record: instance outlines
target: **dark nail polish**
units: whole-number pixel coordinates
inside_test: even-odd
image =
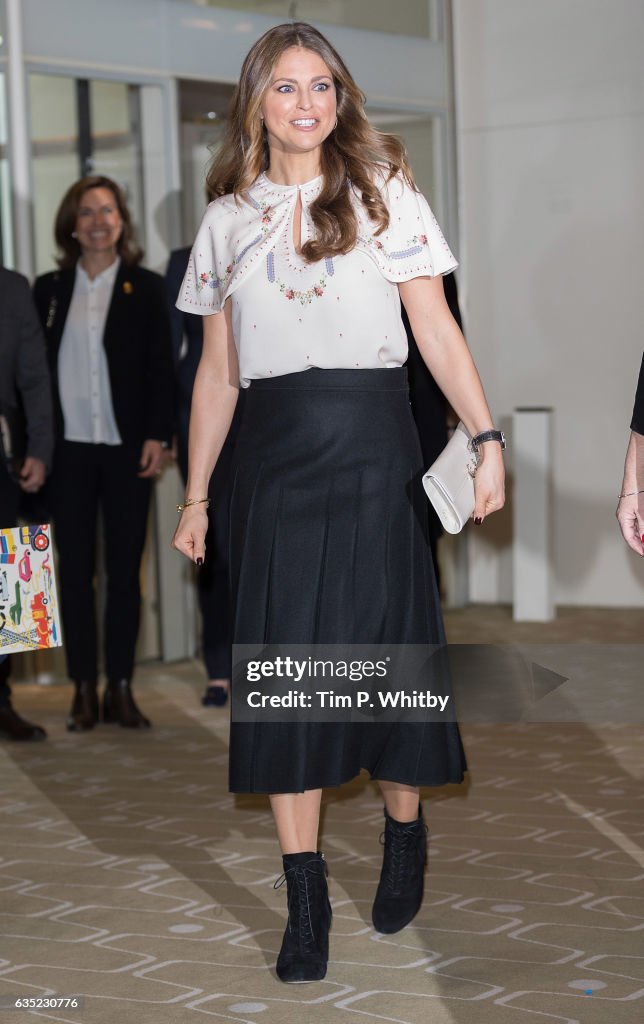
[[[203,559],[202,557],[198,557],[196,560],[197,567],[198,566],[202,566],[203,564]]]
[[[474,521],[475,525],[482,525],[483,520],[482,517],[475,517]]]

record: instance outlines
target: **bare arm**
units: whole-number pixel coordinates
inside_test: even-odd
[[[644,493],[638,493],[644,491],[644,436],[632,430],[626,455],[623,481],[620,493],[626,496],[619,499],[616,513],[624,540],[639,556],[644,556]]]
[[[399,285],[400,295],[407,311],[414,336],[424,361],[449,402],[472,435],[493,427],[493,422],[478,372],[466,342],[448,307],[444,293],[442,278],[419,277]],[[504,469],[500,445],[496,442],[486,442],[481,447],[482,461],[475,478],[476,503],[474,518],[477,523],[490,513],[504,507]]]
[[[200,499],[207,496],[210,478],[230,428],[239,393],[239,369],[232,329],[230,303],[228,299],[222,313],[204,317],[204,333],[202,354],[195,380],[191,408],[189,436],[189,466],[185,498]],[[199,565],[204,556],[207,525],[206,504],[196,504],[184,510],[173,539],[173,546]]]

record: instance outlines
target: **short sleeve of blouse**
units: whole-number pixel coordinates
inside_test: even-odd
[[[219,230],[219,220],[224,212],[216,201],[208,206],[198,230],[176,304],[177,308],[183,311],[200,315],[208,315],[222,311],[227,287],[230,280],[230,268],[227,263],[229,256],[228,247],[217,241]]]
[[[223,306],[223,287],[226,283],[225,278],[225,268],[220,266],[215,243],[215,234],[217,211],[215,204],[211,203],[205,213],[192,249],[176,303],[177,308],[187,313],[198,313],[203,316],[220,312]]]
[[[360,226],[358,246],[372,257],[385,277],[392,282],[401,282],[421,276],[433,277],[451,272],[458,264],[425,197],[410,187],[402,177],[398,175],[382,185],[382,192],[390,213],[390,221],[386,230],[378,235],[372,234],[375,226],[365,211],[359,218]]]

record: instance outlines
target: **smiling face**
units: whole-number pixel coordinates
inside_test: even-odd
[[[336,91],[330,69],[319,55],[301,47],[290,47],[283,52],[274,67],[271,82],[264,96],[261,111],[266,129],[269,148],[286,153],[309,153],[320,147],[325,138],[333,131],[336,119]]]
[[[81,197],[76,218],[75,229],[77,240],[83,252],[93,254],[113,252],[116,258],[116,249],[123,227],[123,223],[115,196],[109,188],[98,187],[87,190]]]

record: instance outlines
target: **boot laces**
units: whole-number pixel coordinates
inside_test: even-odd
[[[422,848],[420,843],[425,841],[428,830],[427,826],[423,823],[423,832],[419,832],[417,820],[406,826],[399,825],[395,828],[385,829],[380,836],[380,844],[386,847],[383,866],[383,880],[386,888],[393,895],[398,895],[404,887],[405,876],[412,870],[415,862],[414,853]]]
[[[304,864],[294,866],[286,870],[275,882],[273,888],[278,890],[286,881],[288,890],[288,900],[287,904],[288,918],[287,926],[290,933],[296,929],[304,946],[315,942],[315,936],[311,913],[311,898],[310,887],[311,881],[319,879],[321,874],[320,867],[326,873],[326,863],[317,858],[313,858]],[[298,918],[296,923],[292,924],[294,917]]]

